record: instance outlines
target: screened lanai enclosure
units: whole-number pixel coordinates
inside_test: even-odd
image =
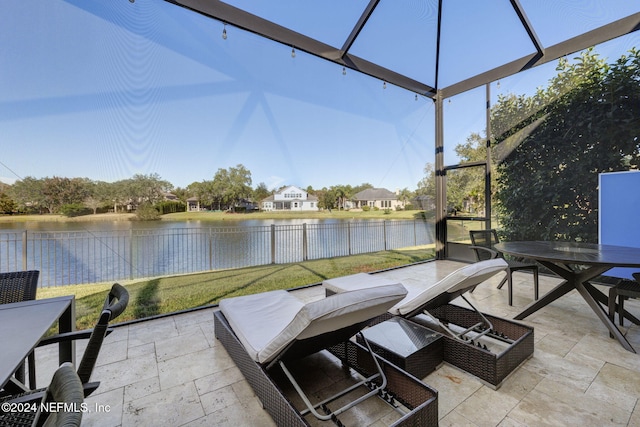
[[[467,228],[501,228],[507,237],[521,239],[598,241],[598,173],[636,169],[640,160],[640,59],[636,48],[639,37],[634,33],[640,26],[640,5],[625,1],[605,2],[510,1],[474,2],[438,0],[420,2],[365,0],[358,2],[280,2],[276,5],[241,1],[176,0],[171,2],[221,22],[225,33],[228,26],[256,34],[291,48],[292,54],[309,54],[335,64],[344,73],[354,70],[378,80],[384,90],[390,84],[414,93],[418,101],[432,105],[434,157],[420,190],[434,199],[438,257],[464,256],[465,250],[457,247],[457,241],[467,239]]]
[[[365,182],[392,189],[407,188],[429,202],[426,216],[435,223],[436,258],[468,258],[468,230],[495,227],[509,240],[573,240],[599,242],[599,178],[604,173],[638,169],[640,121],[640,2],[624,0],[503,0],[481,1],[445,0],[256,1],[234,0],[124,0],[112,1],[48,0],[11,4],[11,13],[0,14],[4,62],[0,76],[3,144],[22,144],[27,150],[42,151],[34,141],[46,141],[47,162],[35,169],[3,148],[3,173],[13,179],[64,174],[64,164],[73,165],[77,175],[112,180],[138,173],[157,173],[179,187],[211,176],[216,169],[242,163],[254,172],[255,182],[265,182],[269,188],[291,183],[302,187]],[[30,31],[19,31],[23,22],[29,22]]]

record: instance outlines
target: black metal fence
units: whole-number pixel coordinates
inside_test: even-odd
[[[106,282],[147,277],[152,277],[271,264],[282,264],[317,259],[351,255],[416,246],[428,245],[434,242],[434,223],[419,221],[363,221],[325,224],[214,227],[100,231],[30,231],[0,230],[0,272],[35,269],[40,271],[40,286],[47,286]]]

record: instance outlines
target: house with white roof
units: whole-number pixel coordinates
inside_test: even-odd
[[[261,205],[262,210],[267,211],[318,211],[318,198],[295,186],[289,186],[282,189],[276,193],[262,200]]]

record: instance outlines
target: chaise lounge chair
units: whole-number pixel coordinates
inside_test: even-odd
[[[431,316],[439,325],[440,329],[455,339],[465,342],[472,340],[466,335],[473,330],[483,330],[472,335],[476,338],[479,332],[483,335],[493,328],[490,321],[465,298],[464,294],[508,267],[507,263],[501,258],[496,258],[467,265],[460,268],[438,281],[430,283],[402,283],[408,292],[404,298],[388,310],[389,315],[411,318],[423,314],[429,314],[428,310],[442,306],[449,303],[459,296],[463,298],[482,319],[481,324],[475,324],[468,330],[454,332],[435,317]],[[372,276],[365,273],[360,273],[353,275],[324,281],[323,284],[327,290],[327,295],[362,289],[368,286],[382,286],[398,282],[380,277]]]
[[[387,320],[391,317],[398,317],[440,333],[446,337],[444,352],[444,360],[474,375],[493,387],[497,388],[510,373],[533,353],[533,330],[523,325],[497,317],[482,313],[463,295],[509,266],[502,258],[496,258],[465,265],[438,281],[420,283],[408,281],[402,282],[408,292],[407,296],[388,310],[387,317],[381,316],[379,322]],[[398,282],[380,276],[370,281],[364,273],[323,281],[327,294],[349,292],[372,284],[380,286]],[[471,310],[449,303],[460,296],[469,306]]]
[[[436,400],[437,392],[391,365],[387,366],[369,350],[365,351],[350,339],[364,328],[372,319],[383,314],[406,296],[407,291],[400,283],[341,293],[306,304],[287,291],[282,290],[225,299],[219,303],[220,311],[215,313],[215,332],[267,410],[278,425],[309,425],[303,417],[311,413],[319,420],[337,420],[337,416],[373,395],[396,396],[403,393],[387,391],[403,381],[412,383],[404,386],[412,389],[412,397],[402,402],[414,412],[402,418],[403,422],[418,414],[418,424],[401,422],[395,425],[418,425],[423,422],[437,422],[437,410],[427,406]],[[371,374],[367,371],[363,380],[330,398],[313,405],[287,367],[288,362],[333,346],[341,346],[345,354],[356,350],[357,358],[344,354],[343,363],[358,365],[366,355],[369,361],[362,366],[373,367]],[[285,374],[306,406],[306,410],[298,411],[284,395],[271,374],[279,368]],[[328,410],[326,405],[363,385],[367,387],[367,393],[333,411]],[[318,413],[321,407],[325,414]]]

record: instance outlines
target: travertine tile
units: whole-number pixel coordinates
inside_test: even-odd
[[[131,358],[121,361],[96,367],[91,379],[100,380],[100,391],[103,392],[122,387],[158,376],[158,369],[156,361],[155,354],[149,354],[138,357]]]
[[[638,397],[640,396],[640,371],[621,367],[607,362],[599,372],[595,382],[602,384],[612,389],[625,394]]]
[[[468,398],[480,388],[483,387],[479,380],[449,365],[444,364],[434,372],[427,376],[424,380],[424,382],[438,391],[438,408],[439,418],[441,419]]]
[[[183,334],[165,339],[159,339],[155,341],[156,355],[158,362],[162,362],[173,358],[200,351],[209,348],[209,344],[200,328],[199,328],[189,334]]]
[[[626,426],[629,418],[628,412],[586,395],[579,390],[572,388],[560,383],[554,383],[550,380],[545,380],[530,393],[509,413],[509,417],[525,425],[544,426]]]
[[[214,391],[200,395],[200,400],[206,414],[210,414],[230,406],[240,404],[239,400],[232,387],[228,386],[219,388]]]
[[[618,389],[607,386],[604,382],[600,380],[600,374],[586,392],[585,395],[601,401],[610,405],[616,406],[626,411],[633,411],[638,401],[639,394],[629,394]],[[633,377],[624,379],[625,383],[632,381]]]
[[[573,340],[550,333],[535,342],[535,349],[562,357],[566,356],[569,351],[576,345],[578,341]],[[538,331],[534,330],[535,335],[538,335]]]
[[[147,356],[151,355],[155,358],[156,357],[155,350],[155,342],[150,342],[140,345],[136,343],[129,345],[128,352],[128,358],[134,358],[143,356]]]
[[[86,401],[89,411],[83,415],[82,426],[99,427],[116,427],[122,425],[123,403],[123,388],[119,388],[99,394],[100,389],[96,390],[92,395],[88,397]]]
[[[159,378],[156,376],[150,378],[136,382],[132,384],[125,386],[124,391],[124,402],[127,402],[141,398],[148,395],[156,393],[160,391],[160,387]]]
[[[456,410],[452,410],[454,411],[449,412],[446,416],[439,420],[439,427],[479,427],[479,425],[466,418],[462,415]]]
[[[102,345],[96,365],[97,366],[103,365],[125,360],[128,355],[128,342],[125,338],[124,340],[118,340],[107,342],[106,340]],[[116,329],[110,336],[118,335],[119,331]],[[122,335],[126,335],[126,333]]]
[[[155,341],[157,338],[161,337],[165,339],[179,335],[178,334],[178,330],[173,319],[170,317],[158,319],[149,322],[145,322],[134,324],[129,326],[129,335],[128,340],[130,346],[137,346]]]
[[[491,390],[487,387],[483,387],[479,389],[463,402],[456,407],[455,411],[480,426],[487,425],[498,425],[512,409],[519,403],[519,399],[510,396],[503,392]]]
[[[206,348],[206,349],[184,355],[163,361],[158,362],[158,373],[160,380],[161,390],[171,388],[189,381],[193,381],[202,377],[232,366],[233,362],[229,362],[228,366],[224,366],[214,365],[212,362],[215,356],[215,352],[221,350],[214,348]]]
[[[184,424],[184,427],[222,427],[233,426],[272,427],[276,426],[272,419],[266,413],[259,404],[255,404],[248,406],[238,403],[224,408],[200,418],[188,423]]]
[[[564,383],[569,385],[584,392],[589,386],[596,376],[602,363],[586,357],[582,359],[578,357],[570,358],[565,358],[542,351],[536,350],[532,358],[527,361],[526,366],[527,370],[534,372],[544,377],[552,377],[555,381]]]
[[[526,368],[526,362],[525,362],[503,381],[502,386],[495,392],[500,395],[504,394],[519,400],[523,399],[530,391],[534,389],[537,385],[544,377],[538,373],[530,370]]]
[[[162,390],[159,392],[128,402],[124,406],[123,419],[122,426],[149,426],[168,425],[175,426],[184,424],[202,417],[205,415],[198,395],[195,386],[192,381]]]
[[[236,366],[233,366],[228,368],[200,378],[196,379],[195,382],[198,392],[201,395],[209,393],[243,380],[244,380],[244,377],[240,371]]]

